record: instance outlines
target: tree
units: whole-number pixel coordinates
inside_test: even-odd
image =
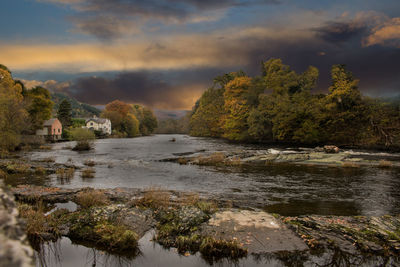
[[[24,93],[24,99],[27,111],[28,111],[29,115],[30,129],[30,133],[33,134],[38,129],[42,128],[45,121],[51,118],[53,105],[54,104],[51,99],[51,96],[48,90],[42,87],[36,87],[30,90],[26,90]]]
[[[127,134],[127,137],[131,138],[134,137],[138,136],[140,132],[139,131],[139,122],[133,114],[127,114],[127,116],[122,120],[121,131]]]
[[[248,134],[247,129],[248,129],[247,120],[250,111],[250,107],[247,102],[246,95],[248,91],[252,84],[252,79],[249,77],[236,77],[225,86],[224,99],[224,107],[226,114],[223,126],[224,132],[224,137],[225,137],[231,140],[240,141],[246,140],[248,138]]]
[[[205,91],[199,100],[198,105],[195,109],[190,119],[190,134],[195,136],[199,136],[220,137],[223,133],[221,119],[224,114],[224,95],[225,89],[223,88],[216,89],[210,88]]]
[[[14,81],[9,70],[1,64],[0,69],[0,150],[12,150],[19,144],[21,132],[26,126],[27,113],[23,106],[22,86]]]
[[[66,128],[72,125],[72,110],[70,102],[68,100],[64,99],[60,104],[57,113],[57,118],[59,119],[63,126],[63,128]]]

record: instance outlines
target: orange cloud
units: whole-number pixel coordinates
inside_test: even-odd
[[[398,18],[394,18],[376,27],[372,30],[372,34],[370,35],[364,40],[363,45],[365,46],[380,45],[384,45],[400,47],[400,17]]]
[[[277,30],[261,27],[251,28],[234,28],[208,34],[180,34],[160,37],[149,41],[136,41],[118,42],[106,44],[96,43],[58,45],[40,44],[12,44],[0,45],[0,62],[13,70],[55,70],[67,72],[87,72],[106,71],[139,70],[186,69],[186,68],[243,66],[249,63],[248,52],[260,48],[260,42],[285,40],[285,43],[295,43],[301,40],[312,38],[312,33],[306,32],[299,32],[292,30]]]

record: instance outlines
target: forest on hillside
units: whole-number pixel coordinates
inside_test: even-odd
[[[331,85],[326,94],[313,93],[316,88],[319,75],[319,70],[311,65],[304,73],[297,73],[288,66],[283,64],[281,59],[271,59],[262,64],[262,75],[255,77],[250,77],[242,71],[229,73],[215,78],[213,87],[205,91],[194,107],[190,119],[190,134],[194,136],[221,137],[234,141],[283,143],[313,145],[322,144],[333,144],[341,146],[349,146],[396,149],[400,149],[400,105],[396,102],[390,102],[363,96],[358,87],[359,81],[347,70],[345,65],[333,65],[331,71]]]

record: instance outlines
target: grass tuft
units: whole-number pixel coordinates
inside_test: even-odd
[[[81,172],[81,177],[84,178],[94,178],[95,176],[95,170],[92,168],[86,168],[88,169],[83,169]]]
[[[78,193],[77,194],[75,198],[75,202],[83,208],[86,209],[95,206],[101,206],[106,205],[110,202],[109,201],[108,197],[104,194],[104,192],[97,190],[85,190]]]

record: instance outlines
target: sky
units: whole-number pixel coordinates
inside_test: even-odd
[[[242,70],[249,75],[260,75],[261,63],[271,58],[280,58],[298,72],[303,72],[310,64],[320,69],[318,91],[326,91],[330,83],[330,67],[334,64],[345,64],[360,81],[360,89],[365,95],[390,97],[400,94],[400,0],[392,0],[214,0],[2,0],[0,4],[0,64],[6,65],[12,72],[14,77],[24,81],[27,87],[42,85],[54,91],[67,93],[80,101],[95,105],[103,105],[116,99],[131,103],[138,103],[159,109],[177,110],[190,109],[203,92],[212,85],[212,78],[228,72]]]

